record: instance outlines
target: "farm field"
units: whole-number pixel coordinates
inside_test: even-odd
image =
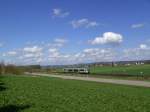
[[[83,81],[69,80],[65,80],[57,78],[40,77],[20,76],[8,75],[4,76],[4,75],[0,77],[0,112],[21,112],[19,111],[28,112],[148,112],[150,109],[150,89],[148,88],[128,86],[117,85],[100,83],[89,82]]]
[[[90,73],[92,74],[96,74],[111,75],[111,74],[114,75],[112,74],[117,75],[117,74],[124,75],[122,74],[131,75],[136,75],[134,76],[139,75],[141,75],[150,76],[150,65],[132,65],[130,66],[117,66],[113,67],[109,66],[101,67],[91,67],[90,69]]]

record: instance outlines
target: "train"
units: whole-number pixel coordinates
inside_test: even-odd
[[[89,68],[65,68],[63,69],[64,73],[76,73],[89,74],[90,72]]]

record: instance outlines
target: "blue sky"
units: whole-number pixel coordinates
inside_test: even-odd
[[[83,0],[0,0],[0,60],[3,60],[8,63],[21,64],[63,64],[82,63],[100,61],[132,60],[141,59],[150,59],[150,12],[150,0]]]

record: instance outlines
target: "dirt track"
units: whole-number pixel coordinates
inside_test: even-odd
[[[94,82],[109,83],[117,84],[128,85],[137,86],[150,87],[150,82],[142,81],[137,81],[127,80],[113,79],[98,78],[86,77],[71,76],[57,75],[44,74],[38,73],[32,73],[32,75],[44,76],[53,77],[65,79],[76,80],[92,81]]]

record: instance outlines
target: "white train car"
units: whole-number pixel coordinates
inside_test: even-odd
[[[88,74],[90,72],[88,68],[65,68],[62,70],[66,73],[81,73]]]

